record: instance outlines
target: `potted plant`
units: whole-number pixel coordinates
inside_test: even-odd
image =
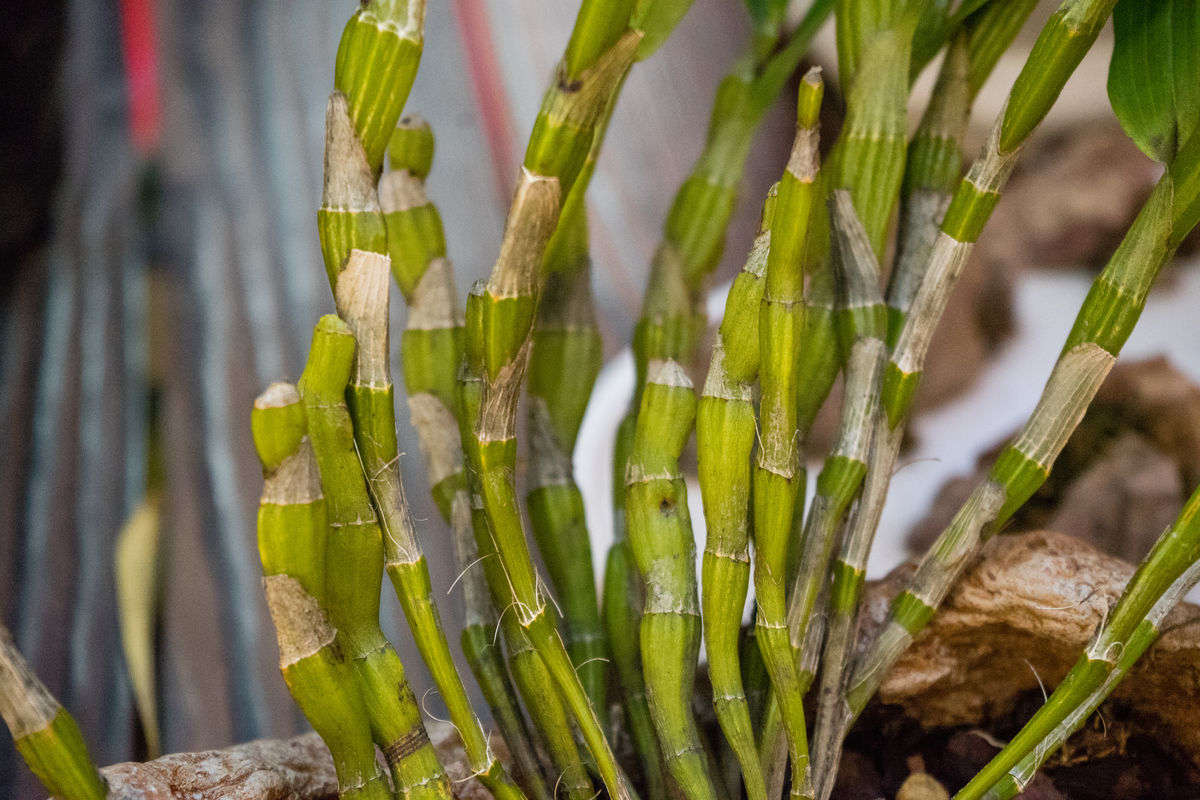
[[[688,9],[688,0],[585,0],[525,151],[495,268],[460,304],[438,213],[423,189],[434,155],[430,126],[402,112],[422,54],[424,1],[370,0],[355,12],[343,33],[326,120],[325,184],[317,229],[337,313],[319,319],[299,385],[273,384],[255,402],[251,427],[265,476],[257,535],[284,681],[329,752],[341,797],[449,797],[457,790],[432,743],[398,657],[379,626],[379,588],[386,571],[460,738],[467,773],[496,797],[726,797],[830,797],[847,733],[982,548],[1043,482],[1120,353],[1158,274],[1200,216],[1200,108],[1194,74],[1200,51],[1200,20],[1194,3],[1067,0],[1044,26],[980,154],[963,173],[962,141],[973,98],[1035,2],[814,2],[794,25],[782,0],[747,2],[755,36],[714,99],[705,149],[670,210],[633,340],[637,386],[615,443],[614,539],[599,592],[571,454],[602,356],[591,303],[585,196],[625,75],[664,41]],[[1122,125],[1164,172],[1085,300],[1032,416],[1000,454],[892,600],[876,634],[863,641],[865,566],[931,340],[947,300],[1025,145],[1112,14],[1117,37],[1108,90]],[[1059,688],[955,798],[1015,797],[1050,753],[1102,702],[1157,636],[1165,616],[1200,575],[1199,493],[1154,546]],[[818,27],[834,15],[846,117],[837,139],[821,143],[822,73],[815,68],[798,77],[796,139],[764,206],[759,234],[732,288],[698,388],[686,372],[702,340],[705,280],[718,260],[754,128],[796,71]],[[439,511],[452,532],[467,604],[462,647],[511,759],[501,760],[471,704],[442,624],[399,472],[387,302],[393,278],[410,310],[399,347],[410,414]],[[22,753],[54,794],[100,798],[107,791],[68,715],[40,688],[6,640],[4,711]],[[838,373],[845,383],[838,434],[805,503],[805,442]],[[700,576],[681,460],[694,428],[706,532]],[[937,83],[912,138],[905,125],[911,80],[940,54]],[[694,707],[700,641],[705,643],[715,727],[699,725]],[[741,625],[751,578],[756,602],[753,627]]]

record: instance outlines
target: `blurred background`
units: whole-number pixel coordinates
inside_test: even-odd
[[[0,614],[34,669],[79,721],[95,758],[107,763],[297,732],[304,727],[277,673],[275,641],[260,590],[253,521],[262,477],[247,430],[252,399],[269,381],[298,378],[314,320],[332,309],[314,225],[320,199],[323,119],[338,39],[355,3],[272,0],[49,0],[12,7],[0,39],[5,114],[0,131]],[[670,199],[700,151],[715,87],[747,41],[746,14],[737,0],[699,0],[662,51],[633,71],[622,96],[590,195],[598,312],[613,367],[605,372],[581,441],[577,470],[589,493],[595,550],[608,548],[606,440],[633,378],[618,353],[630,336],[650,260]],[[406,110],[429,120],[439,143],[428,192],[441,209],[461,291],[491,270],[517,165],[545,85],[566,41],[578,4],[543,0],[456,0],[430,3],[423,63]],[[1026,253],[996,264],[959,312],[971,325],[981,304],[1006,302],[1008,327],[980,344],[950,336],[941,356],[951,376],[935,403],[974,391],[957,430],[919,421],[919,434],[941,471],[908,470],[927,490],[907,489],[873,574],[891,566],[905,551],[899,534],[919,516],[942,481],[1021,420],[1034,400],[980,385],[977,370],[954,367],[999,352],[1022,364],[1034,397],[1062,339],[1027,327],[1049,315],[1065,331],[1087,285],[1087,268],[1034,285],[1005,271]],[[753,238],[760,200],[785,158],[791,137],[790,90],[757,138],[716,285],[732,277]],[[1114,131],[1103,90],[1107,58],[1103,46],[1063,95],[1067,105],[1038,136],[1050,143],[1072,126]],[[418,461],[401,462],[436,587],[454,581],[448,536],[433,508]],[[384,599],[385,626],[401,654],[419,697],[431,685],[389,591]],[[975,140],[996,112],[1022,59],[1001,66],[976,114]],[[0,747],[0,785],[20,797],[37,793],[11,747]],[[1121,150],[1146,192],[1155,169]],[[1011,336],[1041,354],[1030,363],[1002,342]],[[457,621],[459,597],[443,596],[442,620]],[[1200,287],[1182,280],[1181,319]],[[831,25],[813,60],[831,63]],[[1102,152],[1079,168],[1086,174],[1114,161]],[[418,453],[412,431],[401,425],[401,451]],[[134,685],[154,706],[136,705]],[[405,313],[395,304],[394,330]]]
[[[151,654],[162,752],[218,747],[260,736],[286,736],[303,728],[278,674],[276,646],[260,588],[253,527],[261,476],[248,432],[250,402],[272,380],[298,378],[315,319],[333,309],[320,258],[314,216],[320,201],[324,113],[338,40],[355,2],[124,0],[52,0],[15,7],[1,37],[6,105],[0,148],[0,248],[0,614],[34,669],[77,718],[100,764],[146,756],[146,735],[136,711],[120,622],[136,640],[151,632],[158,644]],[[458,0],[430,4],[423,64],[406,110],[426,116],[439,140],[429,192],[441,208],[461,290],[491,270],[515,172],[546,83],[568,37],[578,3]],[[648,263],[670,198],[699,152],[714,88],[744,44],[748,27],[741,3],[699,0],[667,48],[630,77],[609,144],[622,157],[604,165],[592,188],[599,211],[593,234],[601,318],[612,350],[629,337]],[[454,580],[447,534],[431,504],[419,461],[405,458],[404,474],[437,587]],[[762,194],[791,137],[787,111],[781,109],[767,126],[748,198]],[[391,596],[384,597],[385,623],[421,696],[430,683]],[[36,793],[10,747],[0,748],[0,786]],[[754,231],[757,201],[750,201],[734,228],[729,252],[744,252]],[[135,524],[130,541],[119,546],[121,531],[140,508],[158,521],[156,537]],[[457,620],[459,598],[443,594],[443,620]],[[415,439],[404,424],[400,449],[417,454]],[[397,304],[392,325],[402,326],[403,309]]]

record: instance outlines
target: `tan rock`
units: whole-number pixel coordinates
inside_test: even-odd
[[[923,772],[918,772],[909,775],[900,788],[896,796],[896,800],[949,800],[949,793],[935,777]]]
[[[1114,606],[1135,568],[1076,539],[1057,533],[1041,531],[999,537],[986,544],[980,558],[969,568],[924,633],[894,667],[880,688],[881,701],[900,705],[925,726],[982,725],[1010,709],[1018,695],[1041,685],[1048,693],[1062,680],[1108,609]],[[1114,695],[1126,703],[1140,726],[1177,748],[1200,771],[1200,624],[1200,608],[1186,603],[1168,616],[1161,640],[1147,653]],[[866,599],[870,626],[877,629],[886,614],[886,599],[895,593],[899,579],[893,576],[871,585]]]

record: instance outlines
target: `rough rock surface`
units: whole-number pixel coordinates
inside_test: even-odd
[[[329,753],[318,736],[311,733],[288,740],[258,740],[226,749],[167,755],[146,763],[127,762],[103,768],[102,773],[109,783],[110,797],[125,800],[174,800],[179,797],[194,800],[320,800],[337,798],[337,786]]]
[[[317,734],[310,733],[287,740],[259,740],[220,750],[173,754],[146,763],[128,762],[110,766],[101,770],[109,785],[112,800],[288,800],[337,800],[337,786],[331,757]],[[460,740],[452,726],[446,723],[429,722],[427,729],[441,760],[450,775],[457,800],[488,800],[491,796],[480,784],[470,778]],[[492,743],[499,757],[507,761],[508,752],[495,737]]]
[[[1018,696],[1041,685],[1048,692],[1061,681],[1105,614],[1116,602],[1134,569],[1129,563],[1103,553],[1082,541],[1057,533],[1040,531],[996,538],[986,545],[979,559],[969,568],[926,630],[886,677],[878,695],[884,703],[899,704],[926,727],[981,724],[1010,709]],[[1200,771],[1200,623],[1200,607],[1184,603],[1167,618],[1163,635],[1114,695],[1128,705],[1136,722],[1146,730],[1157,731]],[[868,628],[877,629],[885,617],[887,601],[903,581],[904,566],[899,572],[871,585],[867,598]]]

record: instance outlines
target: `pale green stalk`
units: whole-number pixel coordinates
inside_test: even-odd
[[[335,88],[348,99],[354,129],[365,150],[368,164],[374,176],[379,174],[387,145],[405,104],[415,78],[423,46],[426,0],[369,0],[362,2],[344,29],[336,57],[334,79]]]
[[[886,356],[885,334],[886,316],[877,281],[878,269],[870,243],[846,192],[840,189],[831,196],[830,209],[834,239],[834,264],[838,277],[838,313],[846,359],[846,386],[837,442],[826,459],[817,481],[816,496],[805,521],[800,566],[789,598],[788,628],[801,665],[800,684],[806,689],[814,678],[820,646],[819,627],[809,626],[814,611],[823,608],[818,601],[830,573],[830,561],[846,511],[856,497],[864,477],[877,418],[878,391]]]
[[[584,691],[550,613],[528,547],[513,482],[516,464],[515,414],[534,317],[542,288],[541,264],[564,202],[580,173],[595,139],[596,128],[633,60],[642,36],[638,31],[621,32],[615,24],[606,23],[605,47],[596,47],[595,59],[573,69],[565,57],[559,67],[554,84],[547,91],[527,148],[500,255],[488,284],[468,306],[468,370],[483,379],[479,416],[474,426],[476,470],[489,525],[512,592],[514,612],[545,664],[576,721],[610,793],[619,799],[633,794],[617,766],[594,709]],[[571,52],[589,30],[577,26],[567,50]],[[598,0],[589,0],[580,11],[585,18]]]
[[[926,555],[906,589],[893,602],[888,619],[877,640],[860,661],[847,690],[845,712],[851,720],[860,713],[890,667],[927,622],[980,544],[993,536],[1045,480],[1059,453],[1084,413],[1139,318],[1153,282],[1200,214],[1200,137],[1193,137],[1170,165],[1105,268],[1093,283],[1038,403],[1024,427],[998,457],[994,465]]]
[[[716,796],[691,705],[701,632],[693,539],[684,479],[677,461],[691,433],[697,402],[690,382],[677,362],[665,361],[646,384],[625,479],[628,539],[643,582],[645,601],[640,627],[640,647],[648,701],[667,769],[688,800],[713,800]]]
[[[57,701],[30,668],[16,646],[9,630],[0,624],[0,713],[9,729],[17,749],[26,763],[50,793],[65,800],[104,800],[108,794],[105,782],[91,758],[76,721]]]
[[[325,559],[328,536],[327,510],[300,396],[293,384],[274,383],[255,401],[250,423],[264,474],[264,484],[258,515],[258,545],[263,571],[263,583],[279,646],[281,674],[298,706],[331,752],[341,798],[373,798],[387,800],[393,796],[377,763],[366,707],[351,667],[345,660],[325,608]]]
[[[635,395],[618,431],[614,454],[614,487],[621,487],[649,362],[670,359],[687,363],[704,328],[704,319],[697,313],[705,280],[719,260],[754,132],[832,8],[834,0],[816,0],[782,48],[777,38],[769,48],[758,40],[721,83],[713,104],[704,149],[686,180],[677,191],[665,224],[663,238],[653,258],[641,315],[634,332]],[[636,634],[641,605],[640,586],[625,536],[624,492],[614,490],[614,540],[606,565],[603,605],[605,629],[618,676],[634,742],[650,785],[658,783],[658,752],[648,727]]]
[[[1045,26],[1017,80],[1003,112],[981,154],[954,194],[929,254],[928,262],[908,314],[900,314],[893,324],[900,329],[882,385],[883,420],[876,434],[862,496],[846,537],[851,551],[838,561],[831,602],[846,605],[846,612],[856,617],[866,559],[878,523],[915,388],[918,383],[930,339],[951,290],[1016,161],[1023,144],[1059,94],[1066,81],[1099,32],[1112,7],[1114,0],[1068,0]],[[824,797],[831,788],[841,742],[854,715],[842,710],[826,714],[826,724],[818,725],[816,749],[820,773],[826,779],[820,796]],[[841,668],[831,667],[826,659],[824,669],[834,669],[846,679],[848,672],[846,661]]]
[[[524,168],[507,223],[504,246],[488,284],[474,292],[467,319],[467,371],[482,378],[480,405],[473,432],[476,444],[471,448],[488,523],[512,594],[512,608],[501,613],[514,613],[544,663],[576,721],[607,787],[616,798],[633,795],[620,771],[596,715],[574,669],[550,611],[528,547],[514,483],[516,460],[516,410],[540,287],[540,271],[545,249],[557,221],[559,206],[559,182],[554,178],[539,177]]]
[[[585,409],[603,359],[602,344],[592,303],[586,215],[583,196],[594,161],[590,159],[566,204],[544,264],[548,274],[544,299],[539,306],[530,355],[528,416],[531,446],[528,503],[532,529],[563,615],[564,636],[574,665],[603,725],[606,720],[607,654],[582,496],[573,476],[572,455]]]
[[[909,311],[927,265],[930,251],[962,172],[962,143],[972,102],[1002,53],[1007,49],[1036,4],[1036,0],[1015,0],[1003,3],[989,3],[966,20],[949,45],[928,105],[909,145],[901,195],[901,210],[896,256],[887,290],[889,313],[889,342],[894,343]]]
[[[821,647],[817,628],[808,628],[823,582],[829,579],[834,536],[846,509],[861,487],[874,438],[879,435],[878,393],[885,356],[886,315],[878,287],[879,266],[865,231],[845,191],[834,191],[830,204],[836,256],[845,302],[845,324],[849,329],[850,357],[863,360],[858,365],[848,364],[845,412],[839,446],[846,445],[846,452],[835,449],[821,474],[826,490],[819,489],[807,521],[801,569],[793,599],[795,616],[789,619],[793,637],[805,648],[800,651],[806,679],[815,674],[814,651]],[[846,565],[865,567],[871,539],[855,536],[853,528],[842,544],[828,590],[821,675],[818,699],[817,731],[825,731],[836,720],[843,690],[843,665],[848,663],[854,642],[855,617],[862,587],[860,569],[851,572]],[[837,759],[825,750],[816,751],[817,768],[822,784],[833,780],[828,771]],[[852,386],[851,377],[862,383]]]
[[[576,744],[570,717],[561,699],[554,682],[526,633],[512,612],[512,592],[496,549],[484,508],[477,474],[472,468],[468,468],[473,530],[478,556],[494,604],[507,603],[499,619],[499,632],[505,642],[511,675],[551,763],[552,797],[560,791],[573,800],[583,800],[594,797],[595,791]],[[460,430],[469,465],[478,462],[472,449],[478,447],[469,420],[477,416],[481,392],[481,379],[464,374],[459,385],[460,407]],[[494,630],[489,636],[494,643],[496,635]]]
[[[699,480],[707,532],[702,564],[702,620],[715,711],[722,730],[739,763],[748,800],[765,800],[766,790],[759,762],[751,716],[743,687],[739,649],[741,622],[750,576],[750,467],[756,431],[753,391],[759,364],[758,320],[771,235],[766,224],[770,217],[770,197],[763,211],[763,226],[743,267],[730,289],[696,417]]]
[[[754,581],[757,604],[756,634],[781,710],[792,760],[792,797],[811,797],[811,779],[802,692],[787,628],[786,567],[792,521],[797,499],[800,452],[796,416],[798,350],[805,345],[801,340],[804,317],[804,261],[810,217],[817,194],[816,182],[819,161],[817,124],[823,90],[819,70],[813,68],[801,82],[797,107],[797,130],[789,162],[780,181],[771,216],[771,239],[759,323],[761,397],[759,403],[758,451],[752,474],[755,547]]]
[[[378,625],[384,553],[383,538],[355,447],[354,431],[344,398],[355,360],[355,339],[346,324],[335,315],[325,315],[315,328],[309,359],[299,384],[328,511],[329,537],[326,553],[326,593],[329,618],[341,637],[339,641],[356,674],[365,701],[374,738],[388,762],[398,791],[407,798],[451,798],[450,784],[436,756],[420,718],[418,704],[407,681],[400,660]]]
[[[553,679],[513,611],[513,593],[499,556],[485,510],[478,473],[474,465],[479,463],[478,442],[473,429],[473,421],[478,418],[482,394],[482,378],[465,366],[458,378],[459,431],[466,456],[466,472],[471,504],[471,520],[478,556],[493,602],[502,609],[498,627],[507,647],[509,668],[535,729],[541,737],[553,767],[551,796],[560,791],[573,800],[585,800],[594,796],[592,784],[575,742],[570,719]],[[471,313],[471,307],[483,301],[478,283],[468,298],[468,318],[479,319],[479,312]]]
[[[384,536],[385,566],[419,650],[461,736],[471,770],[495,795],[512,800],[522,796],[488,747],[484,732],[472,709],[441,623],[426,559],[420,547],[400,475],[393,387],[390,374],[388,306],[390,259],[386,254],[387,227],[367,164],[367,156],[351,124],[354,110],[334,94],[327,112],[326,180],[319,228],[325,232],[326,264],[339,315],[347,322],[358,343],[348,396],[355,437],[371,496]],[[353,247],[345,256],[331,243],[342,240]],[[384,231],[384,242],[379,241],[377,231]]]
[[[540,798],[548,796],[541,769],[505,666],[502,649],[494,641],[497,623],[473,533],[471,503],[464,471],[457,408],[457,375],[462,356],[462,316],[438,211],[425,194],[424,183],[432,164],[434,140],[430,128],[418,117],[401,119],[387,150],[390,170],[379,182],[380,201],[388,232],[389,252],[393,254],[392,271],[404,292],[409,311],[400,349],[412,425],[416,430],[432,493],[441,515],[451,528],[456,568],[464,602],[463,651],[515,762],[517,779],[529,795]]]

